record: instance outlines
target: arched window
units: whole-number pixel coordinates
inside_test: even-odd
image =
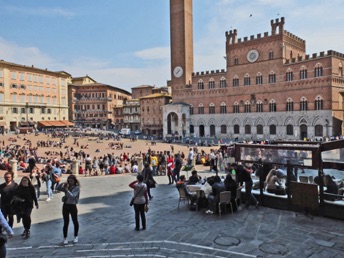
[[[270,125],[269,127],[270,135],[276,135],[276,125]]]
[[[289,67],[286,73],[286,81],[293,81],[293,72]]]
[[[249,125],[245,125],[245,134],[251,134],[251,126]]]
[[[201,102],[198,107],[198,114],[204,114],[204,106]]]
[[[190,134],[194,134],[194,126],[192,125],[190,125]]]
[[[244,107],[245,113],[250,113],[251,111],[251,105],[249,101],[246,101]]]
[[[220,113],[223,114],[227,113],[226,104],[227,103],[222,102],[220,105]]]
[[[319,77],[323,76],[323,68],[321,64],[317,64],[315,67],[314,72],[314,77]]]
[[[292,112],[293,110],[294,104],[292,99],[290,98],[287,99],[286,107],[286,111],[288,112]]]
[[[300,70],[300,78],[301,80],[306,79],[307,79],[307,68],[303,66],[302,66]]]
[[[223,77],[220,79],[220,88],[224,88],[227,87],[226,79]]]
[[[221,124],[221,134],[227,134],[227,126],[223,124],[222,126]]]
[[[233,113],[239,113],[240,109],[239,111],[239,105],[236,101],[233,106]]]
[[[197,86],[198,84],[198,88],[199,90],[203,90],[204,88],[204,83],[202,79],[199,80]]]
[[[192,105],[190,105],[190,115],[193,115],[194,113],[194,109]]]
[[[269,104],[269,112],[276,112],[276,103],[274,99],[272,99]]]
[[[263,112],[263,104],[261,100],[258,100],[256,106],[256,112]]]
[[[315,100],[315,104],[314,109],[317,110],[323,110],[323,100],[319,95]]]
[[[300,111],[307,111],[307,99],[304,97],[302,97],[300,101]]]
[[[235,75],[233,79],[233,87],[238,87],[239,85],[239,79],[237,75]]]
[[[215,105],[212,103],[210,103],[209,108],[209,114],[215,114]]]
[[[261,72],[257,73],[256,78],[256,84],[259,85],[263,84],[263,77],[261,73],[259,73]]]
[[[276,83],[276,75],[274,71],[271,71],[269,75],[269,83]]]
[[[240,126],[237,124],[235,124],[234,127],[234,134],[239,134],[240,132]]]
[[[244,78],[244,86],[249,86],[250,84],[250,78],[249,74],[246,74]]]
[[[293,125],[289,125],[291,124],[287,125],[286,129],[286,133],[288,136],[292,136],[294,132]]]
[[[259,135],[263,135],[263,125],[257,125],[257,129],[256,127],[257,133]]]
[[[215,87],[215,82],[213,78],[210,78],[209,83],[208,81],[208,85],[209,89],[214,89]]]
[[[320,137],[324,136],[323,135],[323,126],[321,125],[316,125],[315,128],[315,136]]]

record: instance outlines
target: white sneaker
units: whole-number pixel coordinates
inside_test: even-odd
[[[51,198],[47,198],[46,201],[47,202],[51,201]]]
[[[66,244],[64,245],[68,244],[68,240],[65,238],[63,242],[63,244]]]
[[[73,243],[78,243],[78,237],[76,236],[73,241]]]

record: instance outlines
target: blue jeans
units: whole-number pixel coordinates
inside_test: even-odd
[[[35,190],[37,199],[41,198],[40,197],[40,186],[38,185],[36,185],[34,186]]]
[[[156,176],[157,172],[157,166],[152,166],[153,177],[154,176]]]
[[[51,180],[47,180],[46,183],[46,189],[48,197],[49,198],[53,197],[52,196],[52,182]]]

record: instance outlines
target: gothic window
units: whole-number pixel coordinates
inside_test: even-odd
[[[319,64],[317,64],[314,70],[314,77],[319,77],[323,76],[323,67]]]
[[[306,79],[307,79],[307,69],[303,66],[300,71],[300,78],[301,80]]]
[[[272,71],[271,73],[270,71],[269,78],[269,83],[276,83],[276,74]]]
[[[245,134],[251,134],[251,126],[249,125],[245,125]]]
[[[286,111],[288,112],[292,112],[293,110],[294,104],[292,100],[292,99],[289,98],[287,101],[286,106]]]
[[[209,108],[209,114],[215,114],[215,105],[212,103],[210,103]]]
[[[236,101],[236,103],[234,103],[233,108],[233,113],[239,113],[239,105]]]
[[[344,73],[343,75],[343,68],[341,63],[340,62],[338,69],[339,76],[343,77]]]
[[[209,81],[208,85],[209,89],[214,89],[215,87],[215,82],[213,78],[212,77]]]
[[[263,125],[257,125],[257,129],[256,127],[257,131],[258,136],[259,135],[263,135]]]
[[[263,103],[259,100],[258,99],[256,106],[256,112],[263,112]]]
[[[289,70],[286,72],[286,81],[293,81],[293,71],[292,73],[291,69],[287,69]]]
[[[291,124],[287,125],[286,130],[287,130],[287,134],[288,136],[292,136],[293,134],[294,128],[293,130],[293,125],[289,125]]]
[[[234,64],[237,65],[239,64],[239,60],[238,57],[235,57],[234,60]]]
[[[323,110],[323,100],[319,95],[315,100],[315,104],[314,109],[317,110]]]
[[[244,86],[249,86],[250,84],[250,78],[249,74],[246,74],[244,78]]]
[[[203,80],[199,80],[197,86],[198,84],[198,89],[201,90],[205,89],[204,88],[204,84]]]
[[[220,113],[223,114],[227,113],[226,105],[223,101],[220,105]]]
[[[276,135],[276,125],[270,125],[269,127],[270,135]]]
[[[240,132],[240,126],[236,124],[234,126],[234,134],[239,134]]]
[[[202,103],[200,103],[198,107],[198,113],[200,114],[204,114],[204,107]]]
[[[261,73],[258,73],[256,76],[256,84],[259,85],[263,84],[263,77]]]
[[[321,125],[316,125],[315,128],[315,136],[320,137],[324,136],[323,135],[323,126]]]
[[[227,87],[226,79],[223,77],[220,79],[220,88],[224,88]]]
[[[245,113],[250,113],[251,111],[251,104],[247,101],[244,106]]]
[[[276,112],[276,104],[275,100],[271,100],[269,104],[269,112]]]
[[[233,81],[233,87],[238,87],[239,85],[239,80],[238,76],[234,76]]]
[[[225,125],[221,125],[221,134],[227,134],[227,126]]]
[[[300,99],[300,111],[307,111],[307,101],[305,97],[302,97],[301,101]]]

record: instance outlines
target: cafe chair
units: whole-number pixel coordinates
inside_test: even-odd
[[[236,206],[238,209],[241,201],[241,188],[237,188],[236,193],[235,204],[236,202]]]
[[[308,183],[309,177],[307,176],[299,176],[299,182],[304,183]]]
[[[225,192],[220,192],[220,199],[218,209],[219,207],[219,216],[221,216],[221,205],[224,204],[225,208],[225,212],[227,208],[227,205],[230,205],[232,215],[233,213],[233,207],[231,201],[231,192],[229,191],[223,191]]]
[[[185,204],[185,200],[187,203],[189,207],[189,203],[190,199],[186,194],[183,188],[179,187],[181,188],[178,188],[179,196],[178,207],[178,211],[179,209],[180,203],[182,200]]]

